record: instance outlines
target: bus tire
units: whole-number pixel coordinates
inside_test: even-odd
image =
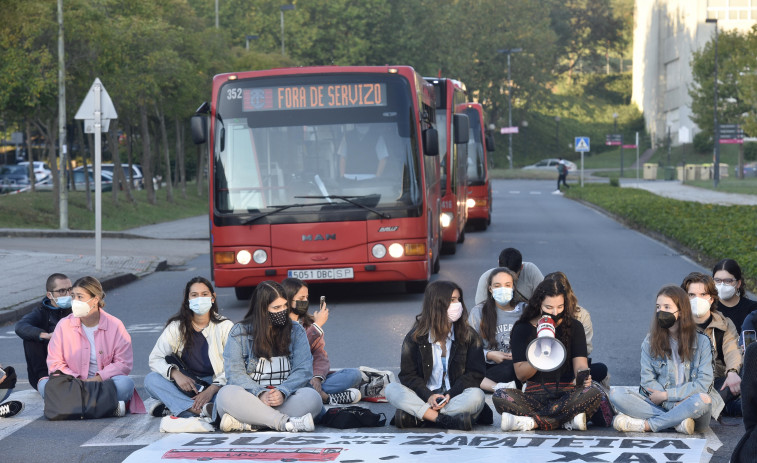
[[[443,242],[442,245],[441,249],[441,253],[447,255],[454,255],[456,252],[456,247],[457,243],[455,242]]]
[[[244,301],[249,301],[251,297],[254,287],[250,286],[245,286],[243,287],[235,287],[234,289],[237,300]]]
[[[421,293],[425,292],[425,290],[428,284],[428,280],[422,280],[418,281],[410,281],[406,282],[406,291],[409,293]]]
[[[465,239],[465,228],[463,228],[458,238],[457,243],[461,244],[464,243]]]
[[[432,266],[432,274],[437,274],[440,270],[440,259],[438,255],[437,253]]]

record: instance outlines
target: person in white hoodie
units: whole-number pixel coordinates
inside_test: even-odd
[[[208,280],[202,277],[195,277],[186,284],[183,301],[178,313],[169,319],[165,328],[155,345],[149,357],[149,364],[152,371],[145,377],[144,387],[157,402],[150,407],[150,415],[157,417],[171,414],[177,417],[212,416],[212,407],[216,394],[226,382],[223,359],[223,350],[234,323],[220,315],[213,286]]]

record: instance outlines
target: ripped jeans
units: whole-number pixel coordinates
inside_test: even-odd
[[[707,393],[696,393],[679,402],[670,402],[666,401],[659,405],[654,404],[651,400],[632,389],[622,388],[612,388],[610,395],[610,401],[619,412],[635,418],[646,420],[651,430],[655,432],[677,426],[687,418],[695,419],[695,428],[698,433],[704,430],[709,426],[711,416],[711,404],[704,402],[700,396]]]

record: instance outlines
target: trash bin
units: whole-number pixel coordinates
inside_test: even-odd
[[[704,164],[700,165],[700,179],[703,180],[707,180],[712,179],[713,168],[712,164]]]
[[[664,169],[664,180],[675,180],[675,173],[676,175],[675,168],[672,166],[665,166]]]
[[[684,167],[682,166],[677,166],[676,169],[676,177],[677,179],[682,181],[685,179],[684,174]]]
[[[688,181],[693,181],[698,179],[699,170],[699,165],[693,164],[686,164],[684,170],[685,168],[685,180]]]
[[[729,165],[725,163],[719,163],[719,166],[720,178],[728,177],[729,175],[728,169]]]
[[[655,180],[657,177],[657,171],[658,165],[654,163],[643,163],[643,179],[648,180]]]

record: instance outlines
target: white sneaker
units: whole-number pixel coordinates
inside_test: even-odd
[[[683,434],[692,435],[694,432],[695,427],[695,423],[692,418],[688,418],[684,420],[675,428],[676,431]]]
[[[355,388],[349,388],[342,392],[332,394],[328,394],[329,400],[329,405],[348,404],[354,404],[360,401],[362,397],[360,391]]]
[[[312,416],[309,412],[307,414],[300,417],[290,417],[288,421],[285,425],[286,430],[290,432],[312,432],[315,428]]]
[[[529,431],[536,428],[536,424],[534,418],[519,416],[503,412],[502,415],[501,429],[504,431]]]
[[[586,431],[587,429],[587,421],[585,413],[581,413],[577,415],[571,420],[563,424],[563,428],[567,430],[571,430]]]
[[[516,384],[514,380],[510,382],[506,383],[498,383],[492,388],[495,392],[500,389],[512,389],[516,388]]]
[[[644,420],[640,419],[633,418],[625,414],[619,413],[614,417],[613,422],[613,426],[615,430],[622,432],[637,432],[641,433],[645,432],[645,424]]]
[[[251,425],[246,423],[242,423],[229,414],[224,414],[220,422],[220,430],[224,432],[239,431],[243,432],[247,431],[248,432],[257,431],[257,428],[255,428]]]
[[[125,416],[126,412],[125,403],[124,401],[118,401],[118,404],[116,408],[113,413],[114,418],[115,417],[121,417]]]
[[[196,417],[186,418],[181,418],[169,415],[162,418],[160,422],[160,432],[165,433],[195,433],[212,432],[215,430],[213,426],[203,418]]]

